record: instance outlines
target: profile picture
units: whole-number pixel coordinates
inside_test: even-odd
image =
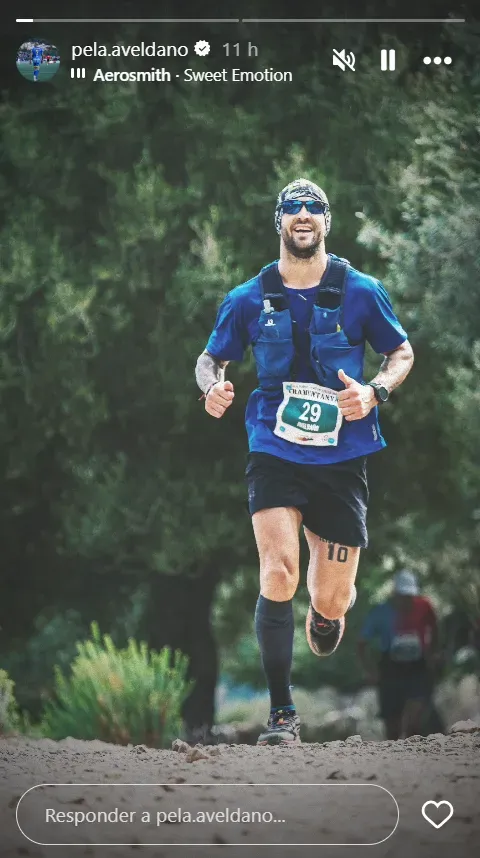
[[[50,81],[58,71],[60,64],[60,57],[58,49],[50,43],[42,39],[32,39],[21,44],[17,52],[17,57],[16,61],[17,69],[24,78],[34,83],[41,83]]]

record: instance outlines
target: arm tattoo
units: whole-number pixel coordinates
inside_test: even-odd
[[[408,341],[406,341],[394,351],[386,355],[379,371],[372,381],[384,386],[390,392],[401,384],[405,379],[411,370],[414,360],[412,347]]]
[[[195,373],[197,383],[202,392],[206,394],[209,388],[216,383],[224,380],[225,371],[228,361],[221,361],[211,355],[205,350],[200,356],[197,361]]]

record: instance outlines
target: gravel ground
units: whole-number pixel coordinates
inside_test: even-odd
[[[246,745],[220,745],[214,748],[157,751],[140,746],[119,747],[100,742],[0,739],[0,841],[2,858],[17,856],[121,856],[130,855],[135,849],[158,858],[210,858],[218,853],[233,858],[252,856],[350,856],[355,853],[382,858],[474,858],[480,842],[480,730],[393,742],[362,742],[359,737],[326,744],[304,744],[291,748],[258,748]],[[420,812],[425,801],[450,801],[455,811],[449,822],[434,829]],[[447,806],[430,807],[430,815],[438,825],[448,812]],[[33,788],[40,784],[64,784]]]

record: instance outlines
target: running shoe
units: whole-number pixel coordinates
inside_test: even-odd
[[[326,618],[314,610],[310,602],[306,620],[306,636],[308,644],[311,650],[316,656],[323,657],[333,654],[337,648],[343,636],[345,628],[345,616],[338,619],[332,620]],[[356,600],[356,588],[354,587],[351,601],[348,610],[352,608]]]
[[[300,742],[300,720],[294,709],[284,708],[280,708],[272,711],[269,717],[266,730],[260,734],[257,741],[257,745],[288,745]]]

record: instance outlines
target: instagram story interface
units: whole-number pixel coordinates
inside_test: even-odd
[[[124,856],[134,847],[169,858],[184,855],[211,858],[221,846],[231,855],[352,855],[472,858],[480,836],[477,789],[480,752],[479,394],[480,260],[479,168],[480,30],[468,4],[452,0],[410,13],[391,2],[366,13],[355,4],[317,6],[314,14],[284,2],[251,4],[248,13],[234,4],[157,4],[152,12],[121,0],[107,13],[92,1],[54,16],[39,7],[7,24],[3,105],[0,422],[3,480],[0,520],[4,561],[4,594],[0,626],[1,854]]]

